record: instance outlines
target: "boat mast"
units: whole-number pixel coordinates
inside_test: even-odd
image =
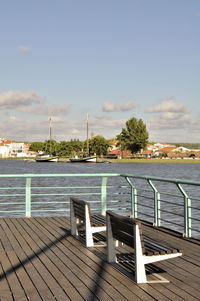
[[[87,155],[89,155],[89,144],[88,131],[88,113],[87,115],[86,123],[87,131]]]
[[[52,120],[50,116],[49,121],[49,127],[50,141],[50,156],[52,153],[52,147],[51,143],[52,137]]]

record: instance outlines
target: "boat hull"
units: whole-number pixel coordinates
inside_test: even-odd
[[[69,159],[71,163],[96,163],[97,161],[97,157],[95,156],[90,156],[92,157],[78,158],[71,158]]]
[[[38,162],[58,162],[58,156],[48,156],[50,157],[46,156],[38,156],[40,157],[36,157],[35,161]]]

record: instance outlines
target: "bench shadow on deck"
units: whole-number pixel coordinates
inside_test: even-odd
[[[113,265],[107,263],[106,258],[105,247],[86,248],[84,244],[73,238],[70,234],[69,217],[57,217],[55,218],[35,218],[27,219],[23,218],[13,219],[0,219],[0,300],[90,300],[200,300],[200,245],[199,241],[183,239],[174,232],[165,231],[153,229],[147,225],[143,227],[146,235],[154,236],[159,241],[166,241],[169,245],[174,244],[179,248],[184,250],[184,254],[182,257],[158,263],[154,265],[148,265],[149,273],[150,278],[152,272],[160,273],[171,282],[164,284],[142,284],[138,285],[131,279],[130,268],[134,268],[134,264],[128,264],[124,261],[123,266],[117,268]],[[126,253],[130,250],[121,246],[121,250]]]

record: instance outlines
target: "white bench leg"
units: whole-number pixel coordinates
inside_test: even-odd
[[[145,268],[145,267],[142,250],[139,229],[138,225],[137,225],[134,227],[135,231],[135,247],[134,245],[135,251],[135,281],[138,283],[146,283],[147,281],[146,273]]]
[[[89,247],[93,247],[94,245],[93,237],[92,233],[92,229],[90,221],[89,210],[87,205],[85,205],[85,219],[86,235],[86,246]]]

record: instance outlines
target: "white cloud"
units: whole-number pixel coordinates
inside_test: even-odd
[[[25,53],[30,52],[31,48],[30,50],[30,47],[26,46],[19,46],[18,49],[19,51]]]
[[[26,113],[30,113],[38,115],[44,115],[53,116],[64,115],[68,114],[70,110],[68,106],[65,104],[60,104],[49,106],[45,106],[47,105],[39,104],[41,105],[31,106],[33,107],[22,106],[19,108],[18,109],[19,112]]]
[[[76,129],[73,129],[72,132],[73,135],[76,135],[80,133],[80,131]]]
[[[148,122],[148,127],[153,130],[156,129],[156,130],[179,129],[189,129],[193,125],[195,121],[193,117],[189,114],[167,113],[169,112],[161,114],[160,115],[154,118],[151,118]]]
[[[0,95],[0,109],[10,110],[14,110],[23,113],[29,113],[39,115],[51,115],[55,116],[68,114],[70,110],[68,105],[65,104],[47,105],[46,106],[47,100],[39,95],[35,92],[34,91],[30,91],[26,93],[24,93],[20,91],[9,91],[1,94]]]
[[[131,101],[123,103],[117,103],[113,104],[108,101],[103,103],[102,108],[103,112],[122,112],[129,111],[135,108],[136,106],[135,102]]]
[[[29,106],[33,104],[38,104],[42,102],[43,100],[43,98],[41,97],[33,91],[30,91],[26,93],[24,93],[20,91],[7,91],[9,92],[4,92],[1,94],[0,95],[0,108],[3,109],[15,109],[21,106],[25,106],[23,105]]]
[[[48,118],[41,120],[37,118],[33,119],[23,119],[18,117],[12,118],[7,117],[7,120],[0,120],[0,129],[2,136],[11,139],[18,141],[43,141],[48,139],[49,131],[49,125]],[[57,141],[68,141],[71,139],[75,139],[86,140],[86,121],[82,119],[82,122],[78,121],[74,121],[70,122],[63,119],[59,117],[52,117],[52,137]],[[109,119],[105,116],[96,116],[89,118],[89,137],[92,133],[95,135],[101,135],[108,139],[114,137],[121,132],[122,127],[124,127],[126,120],[122,119],[116,120]]]
[[[145,111],[146,112],[155,114],[155,116],[147,121],[147,127],[150,134],[150,139],[154,139],[156,141],[186,142],[188,141],[193,142],[198,139],[196,134],[200,129],[200,123],[198,119],[194,117],[186,104],[182,103],[174,103],[174,97],[171,97],[160,104],[156,106],[147,108]]]
[[[176,103],[173,101],[174,97],[170,97],[169,99],[165,100],[160,104],[156,106],[153,107],[149,107],[145,109],[145,112],[148,113],[153,113],[170,112],[178,112],[187,113],[188,111],[188,106],[186,104],[180,103]]]

